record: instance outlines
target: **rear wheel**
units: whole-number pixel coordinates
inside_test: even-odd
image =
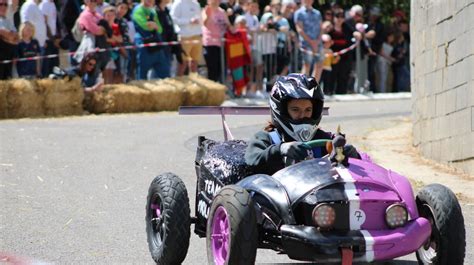
[[[147,199],[146,214],[146,228],[149,250],[154,261],[158,264],[179,264],[183,262],[188,251],[190,235],[190,212],[188,195],[185,185],[179,177],[171,173],[167,173],[157,176],[150,185]]]
[[[235,185],[224,186],[215,197],[212,204],[207,224],[207,245],[208,263],[217,265],[230,264],[255,264],[258,235],[254,204],[248,192],[244,189]]]
[[[464,221],[460,205],[455,195],[451,190],[444,186],[439,184],[432,184],[423,188],[418,194],[416,198],[419,215],[428,219],[431,223],[432,231],[430,238],[426,241],[424,245],[420,247],[416,254],[419,264],[455,265],[459,264],[463,264],[464,260],[466,243],[465,238],[465,230]]]

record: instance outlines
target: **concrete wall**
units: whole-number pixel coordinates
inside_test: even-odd
[[[418,147],[422,154],[427,157],[453,166],[461,169],[470,175],[474,175],[474,0],[412,0],[410,29],[411,35],[411,72],[414,145]]]

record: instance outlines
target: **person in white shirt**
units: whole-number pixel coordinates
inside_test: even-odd
[[[202,55],[202,25],[201,8],[199,4],[196,0],[176,0],[171,7],[170,14],[172,18],[178,34],[182,43],[182,47],[185,54],[183,54],[183,64],[181,64],[178,71],[178,75],[182,75],[189,66],[189,72],[197,72],[197,67]]]
[[[14,24],[14,14],[18,11],[19,1],[20,0],[9,0],[8,3],[8,11],[6,15],[6,17],[13,26]],[[16,26],[15,29],[16,31]]]
[[[59,39],[57,33],[57,9],[54,0],[44,0],[39,6],[40,10],[46,18],[46,24],[47,28],[48,38],[45,45],[44,55],[50,55],[59,53]],[[59,57],[53,58],[47,58],[43,59],[42,64],[42,76],[45,77],[49,76],[55,66],[59,66]]]
[[[102,16],[104,16],[103,10],[107,7],[111,5],[110,4],[106,2],[103,1],[105,0],[97,0],[97,4],[96,11],[97,12]]]
[[[46,22],[45,18],[39,7],[40,0],[26,0],[24,4],[21,6],[20,13],[21,23],[29,22],[35,26],[35,34],[34,38],[38,40],[41,49],[43,49],[45,45],[47,39],[47,35]]]

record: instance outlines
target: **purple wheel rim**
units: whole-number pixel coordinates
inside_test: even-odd
[[[211,247],[214,260],[215,265],[223,265],[226,261],[229,253],[230,237],[230,220],[226,210],[223,206],[219,206],[216,210],[213,217],[211,231]]]
[[[154,234],[153,241],[156,246],[160,246],[162,243],[164,239],[165,234],[164,236],[165,226],[164,217],[162,214],[163,207],[161,199],[158,195],[152,201],[150,205],[151,223]]]

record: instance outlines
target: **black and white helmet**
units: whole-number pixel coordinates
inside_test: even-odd
[[[273,86],[270,95],[269,103],[270,105],[272,122],[280,132],[285,134],[293,139],[297,141],[307,141],[311,140],[317,130],[317,126],[321,120],[322,116],[324,101],[324,95],[317,81],[312,77],[308,77],[303,74],[298,74],[295,73],[279,77]],[[290,99],[308,99],[312,101],[313,105],[313,110],[312,117],[299,120],[292,120],[287,109],[287,104]]]

